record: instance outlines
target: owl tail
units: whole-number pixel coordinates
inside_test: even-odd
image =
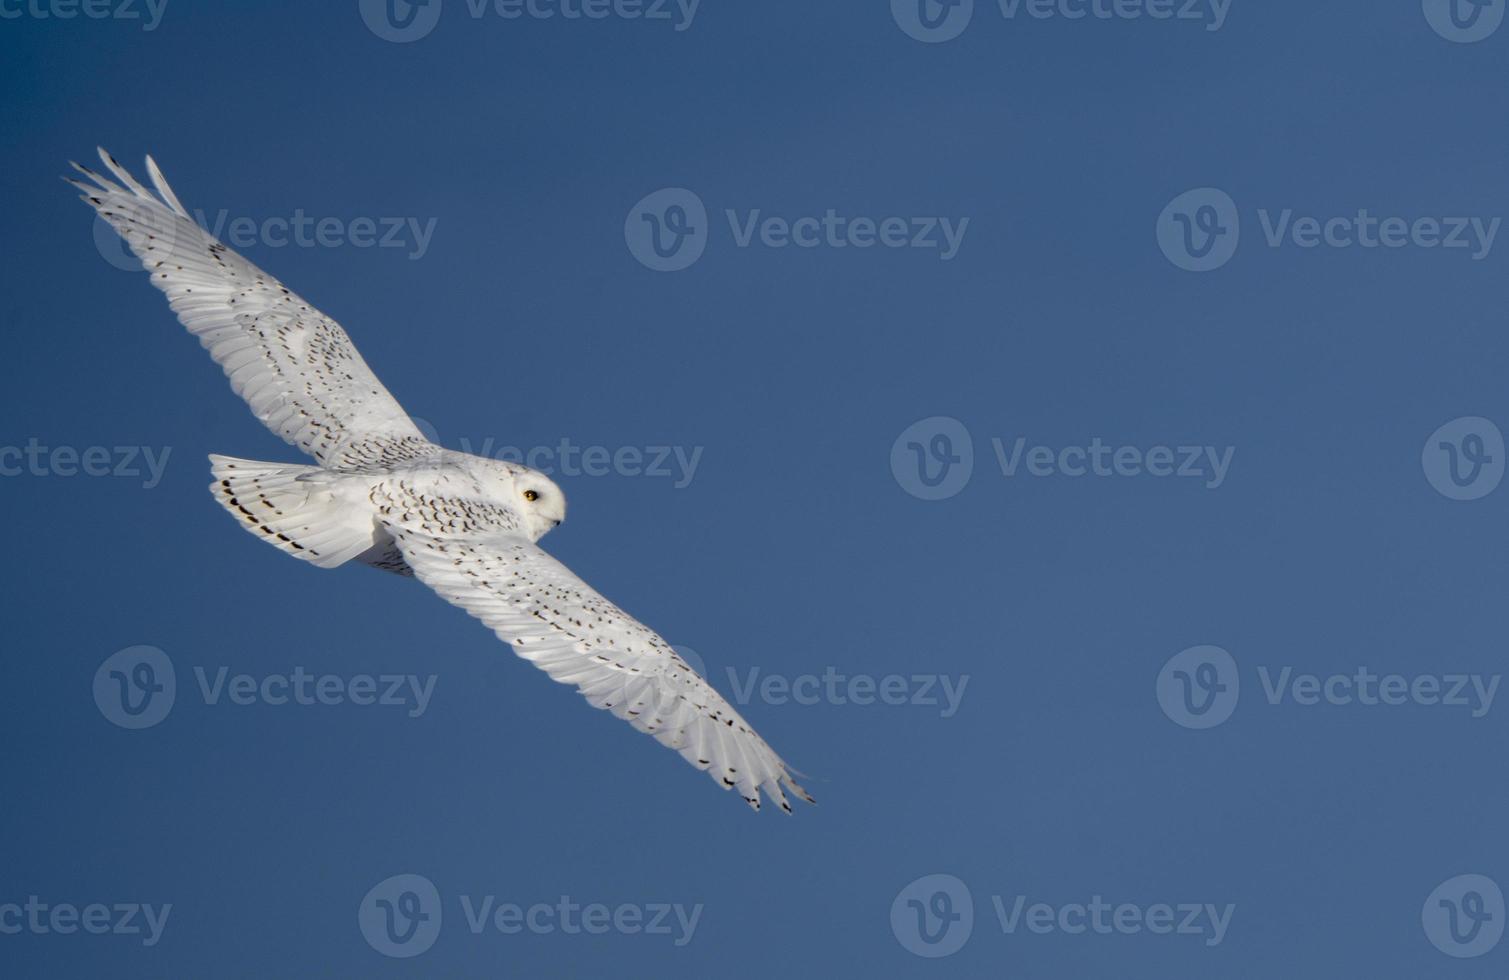
[[[376,530],[369,513],[341,498],[337,477],[320,467],[261,462],[211,455],[212,468],[216,482],[209,487],[216,499],[254,535],[286,553],[324,568],[336,567],[372,549],[376,543]]]

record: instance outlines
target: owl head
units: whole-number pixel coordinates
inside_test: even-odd
[[[522,516],[526,532],[531,539],[537,541],[564,520],[566,512],[566,502],[563,491],[550,479],[538,471],[524,467],[516,467],[511,481],[513,498],[510,502]]]

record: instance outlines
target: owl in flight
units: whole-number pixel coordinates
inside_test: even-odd
[[[354,561],[419,580],[485,623],[521,657],[663,744],[759,809],[761,791],[790,813],[786,790],[811,802],[784,762],[726,701],[659,636],[608,601],[538,546],[539,539],[563,521],[567,508],[561,489],[540,472],[511,463],[443,449],[429,442],[368,367],[341,326],[206,232],[192,219],[149,156],[145,162],[155,195],[102,149],[99,156],[114,180],[73,164],[91,183],[65,177],[129,245],[183,324],[220,364],[234,389],[268,428],[312,457],[318,465],[288,465],[211,455],[214,497],[249,533],[294,557],[328,569]]]

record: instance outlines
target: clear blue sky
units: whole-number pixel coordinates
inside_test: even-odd
[[[53,0],[0,0],[0,481],[8,515],[6,711],[0,713],[0,973],[19,977],[1503,976],[1509,943],[1463,959],[1439,916],[1454,914],[1462,954],[1503,926],[1504,909],[1477,874],[1509,887],[1503,774],[1507,703],[1425,704],[1455,674],[1488,684],[1504,667],[1505,488],[1455,500],[1448,453],[1458,474],[1496,480],[1509,421],[1509,129],[1501,121],[1509,25],[1472,44],[1418,0],[1189,4],[1204,19],[1034,16],[1058,5],[978,2],[935,44],[908,3],[708,2],[664,19],[473,16],[465,0],[395,8],[428,35],[397,44],[381,3],[170,2],[146,19],[37,16],[73,9]],[[693,650],[821,803],[789,817],[749,810],[649,740],[552,682],[416,582],[358,568],[322,571],[287,558],[239,530],[208,494],[207,454],[298,458],[257,424],[142,275],[115,269],[95,245],[91,215],[55,177],[99,142],[136,170],[152,152],[189,207],[250,242],[242,251],[342,322],[386,384],[452,448],[539,448],[535,459],[581,459],[561,477],[571,515],[544,545],[638,618]],[[117,651],[162,651],[177,693],[161,723],[134,730],[111,722],[109,668]],[[172,905],[150,946],[145,934],[57,934],[58,906]],[[364,674],[434,677],[424,708],[358,704]],[[281,676],[330,674],[342,704],[274,704]],[[411,959],[381,950],[384,909],[437,934]],[[534,929],[473,928],[467,910],[550,905]],[[1405,704],[1358,704],[1356,673],[1403,678]],[[1162,906],[1200,905],[1195,934],[1155,933]],[[575,929],[563,899],[619,916],[601,935]],[[1103,901],[1110,934],[1072,928]],[[238,674],[275,696],[232,701]]]

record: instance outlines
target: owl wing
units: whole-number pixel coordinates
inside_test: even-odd
[[[457,525],[476,525],[476,509],[447,520],[444,506],[431,499],[406,498],[402,491],[379,503],[379,515],[417,577],[449,601],[480,619],[519,654],[559,682],[573,684],[592,706],[609,711],[674,750],[727,789],[736,788],[748,805],[759,810],[761,790],[788,813],[792,810],[784,789],[810,802],[812,798],[793,780],[792,771],[743,718],[656,633],[633,619],[528,539],[495,527],[454,532]]]
[[[421,457],[434,449],[364,361],[341,326],[209,234],[192,219],[149,156],[146,163],[156,196],[101,148],[99,157],[118,182],[73,164],[92,184],[65,177],[135,253],[182,323],[222,366],[234,389],[268,428],[330,469],[355,468],[368,464],[387,465]]]

